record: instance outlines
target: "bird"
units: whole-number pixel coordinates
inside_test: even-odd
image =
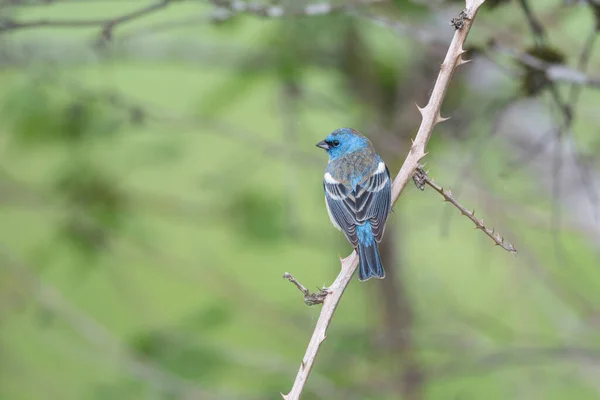
[[[326,207],[332,224],[344,234],[359,256],[358,280],[363,282],[373,278],[384,279],[385,273],[378,248],[384,234],[386,222],[392,207],[390,174],[387,166],[374,149],[369,139],[353,128],[339,128],[330,133],[325,139],[315,145],[327,151],[329,158],[323,181]]]

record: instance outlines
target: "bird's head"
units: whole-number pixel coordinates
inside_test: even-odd
[[[329,134],[323,141],[319,142],[316,146],[326,150],[328,152],[330,160],[332,160],[371,146],[370,141],[364,136],[357,131],[351,128],[340,128]]]

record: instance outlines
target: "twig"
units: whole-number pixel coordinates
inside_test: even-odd
[[[476,228],[481,230],[494,241],[497,245],[510,252],[516,254],[517,250],[512,244],[505,242],[503,237],[493,229],[490,229],[485,226],[483,220],[478,219],[475,215],[475,211],[470,211],[460,204],[453,196],[450,190],[446,190],[441,187],[431,180],[426,171],[421,167],[419,167],[414,177],[415,183],[420,190],[424,190],[424,184],[428,185],[443,196],[445,200],[455,206],[458,210],[475,224]]]
[[[539,20],[535,16],[531,10],[529,4],[527,0],[520,0],[519,2],[523,10],[529,26],[532,32],[535,41],[537,45],[541,45],[545,40],[545,30],[543,26]]]
[[[584,73],[588,67],[594,45],[598,32],[594,28],[588,35],[582,50],[578,63],[577,68]],[[571,88],[569,98],[569,102],[571,107],[575,107],[575,105],[578,101],[582,86],[576,85],[574,84]]]
[[[469,361],[451,362],[430,372],[435,379],[446,379],[455,378],[458,376],[471,376],[479,374],[486,374],[493,370],[497,370],[501,368],[529,365],[544,364],[558,359],[565,360],[575,361],[597,366],[600,365],[600,351],[597,347],[589,346],[591,347],[564,345],[566,346],[546,347],[511,347],[499,352],[492,352]]]
[[[479,8],[485,0],[466,0],[464,24],[461,28],[456,30],[447,52],[427,105],[423,108],[419,108],[422,116],[422,120],[418,131],[410,150],[392,186],[392,203],[395,204],[401,193],[420,165],[420,160],[426,155],[425,149],[436,124],[445,120],[440,114],[441,106],[450,83],[451,78],[456,67],[467,62],[462,57],[465,51],[463,45]],[[341,271],[333,283],[327,290],[329,292],[323,303],[323,307],[291,390],[287,395],[281,394],[285,400],[299,400],[313,366],[321,344],[325,340],[327,330],[343,294],[355,271],[358,264],[358,256],[354,250],[349,256],[341,260]]]
[[[309,306],[319,304],[323,304],[324,300],[328,294],[328,290],[325,288],[320,289],[318,293],[312,293],[298,281],[290,274],[286,272],[283,276],[283,278],[288,280],[294,284],[304,295],[304,302]]]
[[[237,0],[210,0],[217,8],[212,17],[213,21],[224,21],[232,17],[237,14],[253,14],[257,16],[271,18],[277,18],[297,16],[313,16],[330,14],[347,10],[354,7],[372,5],[388,2],[390,0],[360,0],[354,1],[344,4],[333,4],[328,2],[308,4],[299,9],[287,8],[280,5],[268,5]]]
[[[553,82],[562,82],[589,87],[600,88],[600,77],[589,76],[584,72],[579,69],[571,68],[566,65],[549,63],[536,57],[498,44],[494,44],[490,48],[497,52],[507,55],[530,68],[544,73],[548,81]]]
[[[46,27],[77,28],[95,27],[98,26],[102,27],[101,37],[106,40],[110,40],[114,29],[119,25],[147,15],[169,6],[174,0],[161,0],[154,3],[147,5],[127,14],[118,17],[105,19],[43,19],[21,22],[5,18],[0,20],[0,34],[10,31]]]

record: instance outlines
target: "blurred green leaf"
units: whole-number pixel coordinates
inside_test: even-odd
[[[521,64],[525,71],[522,83],[522,89],[525,94],[529,96],[535,96],[548,87],[551,82],[548,79],[544,71],[540,71],[526,65]],[[551,64],[563,64],[566,58],[564,54],[557,49],[547,46],[537,46],[526,50],[526,53],[532,56]]]
[[[207,331],[219,328],[225,325],[231,321],[234,315],[234,311],[230,305],[219,300],[209,304],[191,317],[185,324],[187,326],[193,327],[202,331]]]
[[[65,205],[67,213],[59,230],[59,235],[85,255],[94,255],[106,248],[110,239],[122,226],[128,206],[126,197],[119,188],[115,178],[105,175],[100,169],[87,162],[77,162],[68,165],[55,182],[54,190]]]
[[[18,84],[11,88],[1,108],[1,115],[12,131],[12,135],[16,142],[23,145],[38,146],[51,143],[77,143],[88,138],[102,138],[116,133],[127,120],[121,109],[117,111],[106,97],[67,89],[59,81],[51,82],[41,79],[32,79],[29,81]],[[138,112],[127,117],[139,123],[142,117]]]
[[[285,226],[283,200],[276,197],[267,195],[266,193],[254,190],[249,190],[234,196],[232,201],[228,208],[238,232],[242,233],[246,237],[254,241],[274,242],[283,238],[285,234]]]
[[[184,378],[202,380],[219,375],[228,364],[226,356],[213,346],[194,343],[186,338],[179,337],[174,333],[178,330],[169,331],[165,330],[164,331],[159,330],[141,334],[130,341],[135,351],[141,355],[151,359],[162,367]]]

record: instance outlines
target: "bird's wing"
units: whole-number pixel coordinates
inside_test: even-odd
[[[333,225],[344,233],[350,243],[356,248],[358,245],[358,239],[356,233],[356,224],[358,223],[352,210],[348,205],[349,200],[348,196],[351,191],[351,189],[338,182],[327,172],[323,182],[325,193],[325,200],[330,218]]]
[[[374,174],[353,190],[338,182],[329,173],[325,174],[324,184],[326,201],[331,220],[338,229],[342,230],[355,248],[358,243],[356,232],[356,225],[362,225],[368,220],[371,225],[372,232],[377,242],[381,241],[384,232],[385,224],[391,208],[391,182],[388,169],[381,161]]]
[[[389,171],[383,162],[380,162],[376,171],[371,177],[361,184],[357,186],[356,191],[355,211],[358,221],[364,221],[369,220],[372,232],[377,242],[381,241],[384,232],[386,221],[391,210],[391,181]]]

